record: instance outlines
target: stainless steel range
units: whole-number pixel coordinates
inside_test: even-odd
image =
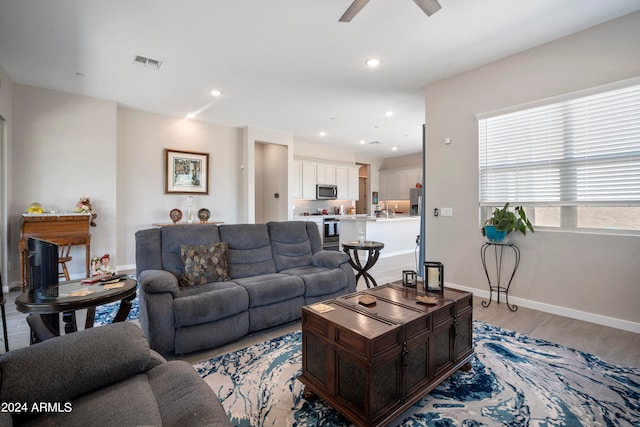
[[[323,218],[323,250],[332,250],[339,251],[339,226],[340,222],[339,219],[333,218]]]

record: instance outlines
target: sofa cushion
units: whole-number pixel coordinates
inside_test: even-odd
[[[212,282],[229,281],[227,262],[227,244],[223,242],[208,245],[182,245],[181,250],[181,254],[183,266],[183,274],[180,281],[180,286],[190,286],[198,284],[204,284]]]
[[[267,305],[289,300],[304,295],[305,290],[303,281],[299,277],[288,275],[276,273],[272,274],[234,279],[234,282],[245,288],[249,296],[249,307],[255,307]]]
[[[330,269],[322,267],[308,266],[285,270],[280,273],[294,275],[299,277],[303,280],[305,287],[305,296],[308,297],[318,296],[331,294],[343,290],[347,293],[348,279],[344,271],[340,269]]]
[[[307,227],[305,222],[299,221],[290,221],[288,222],[270,222],[267,224],[271,241],[273,257],[277,270],[280,271],[292,268],[310,265],[313,254],[309,237],[307,233]]]
[[[249,308],[249,296],[244,288],[231,282],[217,282],[217,283],[205,285],[209,290],[206,292],[175,298],[174,303],[174,315],[176,328],[216,321],[245,311]],[[200,286],[188,287],[188,289],[198,288]]]
[[[215,224],[178,224],[174,225],[164,226],[161,229],[162,261],[162,269],[169,271],[180,278],[183,272],[182,268],[181,245],[209,245],[220,241],[218,230],[218,226]]]
[[[233,279],[272,273],[276,273],[276,268],[273,260],[270,239],[266,224],[224,224],[219,226],[219,231],[220,239],[228,244],[228,249],[227,255],[229,270],[229,276]]]

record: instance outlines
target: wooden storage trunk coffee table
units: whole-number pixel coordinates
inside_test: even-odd
[[[444,295],[422,292],[393,283],[340,297],[302,308],[302,373],[298,378],[305,386],[306,398],[317,394],[357,426],[371,426],[386,425],[469,361],[473,355],[472,332],[472,293],[445,288]],[[415,302],[418,295],[437,296],[437,302],[431,306]],[[358,302],[363,295],[373,295],[377,299],[373,305],[365,306]]]

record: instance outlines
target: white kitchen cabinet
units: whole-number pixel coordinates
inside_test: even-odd
[[[380,201],[395,200],[409,200],[409,191],[411,188],[415,188],[416,183],[421,183],[422,173],[422,168],[403,168],[399,169],[388,169],[379,171],[380,187]]]
[[[302,199],[302,161],[298,160],[293,160],[293,169],[291,190],[293,199]]]
[[[337,198],[340,200],[359,200],[359,166],[344,166],[336,166],[336,182],[338,190],[338,194]]]
[[[336,170],[337,170],[336,166],[331,164],[317,163],[316,166],[316,180],[317,184],[321,184],[336,185]]]
[[[348,191],[347,200],[359,200],[359,167],[350,167],[348,171]]]
[[[316,184],[338,185],[338,194],[337,198],[340,200],[359,200],[359,166],[354,164],[342,163],[332,163],[303,158],[294,158],[292,193],[294,199],[316,200]]]
[[[386,170],[384,171],[380,171],[380,192],[379,199],[380,201],[395,200],[398,198],[398,174],[396,170]]]
[[[315,200],[316,196],[316,163],[309,161],[302,161],[302,198],[305,199]]]
[[[416,187],[416,183],[421,183],[421,169],[404,169],[398,171],[398,199],[405,200],[410,199],[409,190]]]

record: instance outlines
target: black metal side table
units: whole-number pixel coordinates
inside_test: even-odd
[[[510,310],[515,312],[518,308],[516,305],[509,305],[508,297],[509,289],[520,262],[520,250],[516,245],[510,242],[489,242],[484,243],[481,248],[481,258],[484,270],[489,284],[490,292],[490,297],[489,301],[482,301],[482,307],[488,307],[491,303],[494,290],[497,294],[497,303],[500,304],[500,293],[504,293],[507,306]],[[505,248],[509,248],[514,251],[515,259],[513,268],[508,282],[506,286],[503,286],[501,281],[502,277],[503,263],[503,257]],[[494,247],[496,271],[496,283],[492,284],[486,261],[486,252],[490,247]]]
[[[360,277],[364,277],[367,288],[378,286],[375,280],[367,271],[378,261],[380,250],[384,248],[384,244],[380,242],[370,241],[361,242],[357,241],[349,241],[342,243],[343,250],[349,257],[349,261],[352,267],[357,270],[356,279],[356,286]],[[358,252],[360,250],[367,251],[367,261],[363,266],[360,260]]]

